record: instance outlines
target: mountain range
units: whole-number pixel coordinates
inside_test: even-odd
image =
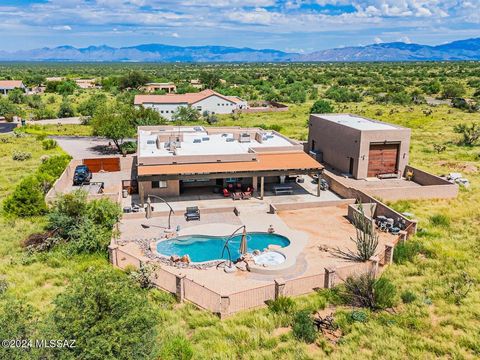
[[[148,44],[126,47],[115,48],[104,45],[100,46],[91,46],[84,48],[78,48],[71,46],[47,47],[30,50],[21,50],[13,52],[0,51],[0,61],[60,61],[83,62],[350,62],[373,61],[445,61],[480,60],[480,38],[455,41],[450,43],[434,46],[398,42],[374,44],[363,46],[337,48],[318,51],[306,54],[285,52],[272,49],[259,49],[218,46],[190,46],[186,47],[158,44]]]

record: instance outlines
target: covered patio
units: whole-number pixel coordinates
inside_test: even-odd
[[[153,195],[171,198],[178,198],[211,194],[217,197],[236,197],[243,198],[248,195],[257,197],[262,200],[268,191],[278,194],[310,193],[307,189],[296,182],[296,178],[300,176],[300,182],[306,181],[303,175],[308,175],[320,177],[324,167],[305,153],[289,153],[257,154],[257,161],[242,161],[223,163],[172,164],[164,165],[142,165],[138,167],[139,201],[142,207],[148,196]],[[315,187],[315,195],[319,197],[321,192],[321,185],[318,181]]]

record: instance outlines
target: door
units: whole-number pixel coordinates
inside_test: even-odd
[[[350,156],[349,163],[349,174],[353,176],[354,166],[354,159],[351,157]]]
[[[367,177],[374,177],[383,174],[387,174],[396,173],[398,166],[398,154],[399,144],[370,144],[369,155],[368,170]]]

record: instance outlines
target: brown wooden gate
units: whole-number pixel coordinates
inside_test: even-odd
[[[114,157],[112,158],[106,158],[84,159],[83,164],[89,167],[91,172],[95,173],[100,171],[111,172],[120,171],[120,157]]]
[[[369,150],[368,177],[374,177],[383,174],[387,174],[396,173],[397,169],[398,155],[399,144],[371,144]]]

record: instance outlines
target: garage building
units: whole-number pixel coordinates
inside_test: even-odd
[[[307,150],[317,161],[325,163],[341,173],[349,175],[357,179],[363,179],[371,177],[398,177],[402,176],[409,159],[410,129],[350,114],[311,114],[309,121],[309,132]]]

